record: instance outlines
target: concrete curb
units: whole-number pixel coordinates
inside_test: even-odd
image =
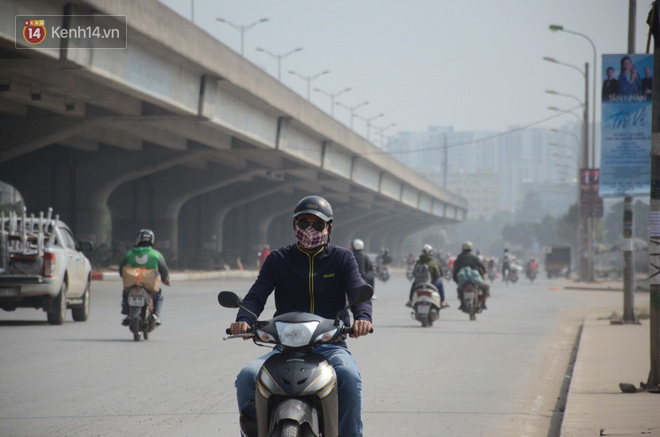
[[[231,270],[227,271],[215,271],[193,272],[174,272],[170,273],[170,281],[200,280],[222,278],[249,278],[256,279],[258,272],[248,270],[246,271]],[[121,281],[121,278],[116,270],[112,272],[104,271],[93,271],[91,275],[92,280],[115,281]]]

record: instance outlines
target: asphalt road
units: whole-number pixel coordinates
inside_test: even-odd
[[[0,312],[0,435],[13,437],[42,436],[238,436],[238,419],[234,385],[235,375],[245,363],[268,350],[240,340],[222,341],[225,329],[233,319],[236,312],[219,307],[216,297],[219,290],[247,291],[252,281],[247,278],[180,282],[165,290],[163,325],[151,334],[149,341],[134,342],[128,328],[121,326],[119,282],[93,282],[90,321],[73,323],[70,313],[64,326],[49,326],[42,311],[23,308],[11,313]],[[410,317],[410,309],[404,307],[410,283],[397,271],[388,283],[377,282],[374,309],[374,335],[349,340],[349,348],[357,359],[363,378],[365,436],[507,436],[552,437],[560,425],[561,390],[583,316],[598,310],[604,317],[621,302],[621,293],[563,290],[560,281],[539,280],[532,285],[526,279],[507,287],[496,281],[488,309],[473,322],[458,309],[454,284],[445,284],[450,307],[432,327],[426,329]],[[264,314],[271,315],[274,307],[268,305]]]

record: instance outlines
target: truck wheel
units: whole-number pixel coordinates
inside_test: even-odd
[[[73,320],[78,322],[83,321],[87,321],[89,315],[90,309],[90,281],[88,280],[86,284],[84,292],[82,297],[83,303],[79,306],[72,309],[72,314]]]
[[[56,298],[52,301],[51,311],[47,312],[47,319],[49,324],[54,325],[62,325],[64,322],[66,317],[67,303],[66,297],[67,295],[67,286],[66,282],[63,282],[60,292]]]

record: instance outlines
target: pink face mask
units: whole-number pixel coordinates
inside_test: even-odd
[[[328,227],[326,226],[323,231],[317,231],[311,226],[303,230],[296,226],[295,230],[295,234],[297,239],[303,248],[308,249],[312,249],[318,247],[324,243],[328,236]]]

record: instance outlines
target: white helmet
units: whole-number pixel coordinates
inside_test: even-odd
[[[474,249],[473,248],[472,242],[468,241],[464,243],[463,242],[462,249],[463,251],[470,250]]]
[[[352,243],[352,245],[353,249],[359,251],[363,249],[364,247],[364,242],[360,239],[354,239]]]
[[[423,248],[422,252],[427,255],[432,255],[433,253],[433,249],[431,245],[427,244],[426,243],[423,247]]]

